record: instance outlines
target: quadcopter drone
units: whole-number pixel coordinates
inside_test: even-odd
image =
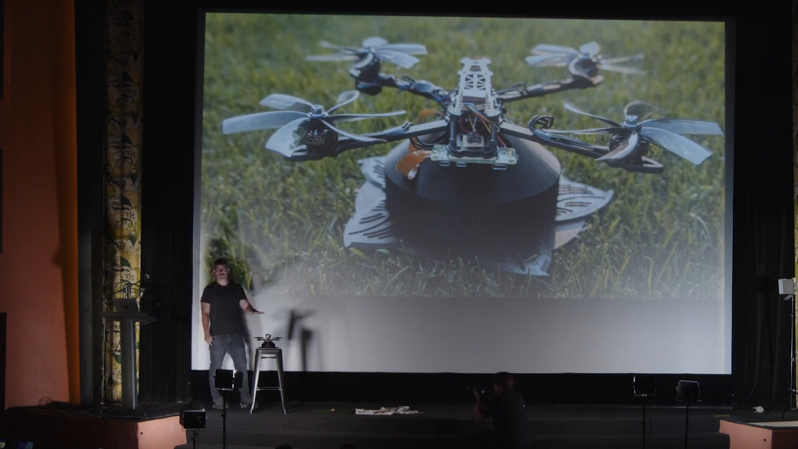
[[[355,83],[355,90],[343,92],[330,109],[290,95],[274,94],[263,99],[260,104],[279,110],[224,119],[223,132],[227,134],[277,128],[265,146],[290,161],[308,161],[337,156],[346,151],[389,142],[402,141],[386,155],[359,160],[366,181],[356,196],[356,211],[343,232],[346,247],[372,249],[401,247],[425,258],[475,257],[484,265],[522,274],[546,276],[552,252],[584,231],[586,219],[609,203],[614,193],[567,180],[556,157],[544,145],[576,153],[630,172],[660,174],[664,165],[647,157],[653,144],[698,165],[711,156],[712,151],[681,135],[724,135],[715,122],[679,119],[648,119],[658,108],[639,100],[626,105],[622,122],[591,114],[568,102],[565,109],[601,121],[605,127],[580,130],[553,130],[553,116],[534,116],[525,127],[514,124],[506,115],[508,103],[569,90],[596,87],[604,81],[598,69],[631,74],[646,73],[620,63],[644,58],[642,54],[604,59],[599,45],[591,41],[578,49],[546,44],[536,46],[526,61],[532,67],[566,66],[571,76],[566,80],[527,87],[522,83],[500,91],[493,87],[489,58],[462,58],[458,87],[447,90],[428,81],[385,74],[381,68],[385,62],[409,69],[427,52],[423,44],[391,43],[373,36],[356,48],[321,42],[322,46],[338,52],[305,58],[311,61],[353,61],[349,72]],[[356,100],[360,94],[377,95],[388,86],[434,101],[441,107],[436,119],[423,123],[406,122],[394,128],[360,135],[339,128],[339,123],[406,114],[403,110],[377,114],[340,114],[334,112]],[[595,145],[567,135],[608,135],[609,145]]]
[[[261,348],[276,348],[275,341],[278,341],[282,339],[282,337],[274,337],[273,338],[271,334],[265,334],[265,336],[263,337],[256,337],[254,338],[258,341],[262,341]]]

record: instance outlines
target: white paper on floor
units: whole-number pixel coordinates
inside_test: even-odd
[[[356,414],[361,415],[383,415],[406,414],[418,414],[423,413],[416,410],[412,410],[407,406],[401,406],[399,407],[382,407],[379,409],[355,409]]]

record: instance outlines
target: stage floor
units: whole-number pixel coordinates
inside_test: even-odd
[[[295,449],[336,449],[345,443],[353,443],[357,449],[430,448],[467,448],[474,435],[488,425],[473,420],[473,405],[422,405],[390,403],[372,404],[338,403],[287,403],[288,414],[284,415],[279,402],[266,402],[252,414],[235,406],[228,409],[226,428],[226,442],[229,449],[273,448],[287,443]],[[626,406],[554,405],[527,406],[535,449],[553,448],[568,449],[643,448],[643,404]],[[688,448],[729,449],[729,436],[718,432],[721,418],[743,422],[782,421],[782,413],[757,413],[733,410],[729,407],[712,407],[690,406]],[[646,410],[646,447],[653,449],[686,448],[686,406],[648,406]],[[223,436],[221,410],[211,409],[209,403],[204,403],[207,417],[207,429],[198,432],[198,447],[220,447]],[[355,415],[355,408],[373,409],[406,406],[423,413],[412,415]],[[786,413],[784,421],[796,421],[798,412]],[[192,434],[188,433],[188,444],[178,448],[191,448]]]

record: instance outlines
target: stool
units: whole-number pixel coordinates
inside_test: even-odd
[[[250,413],[252,414],[255,406],[256,396],[258,391],[268,390],[271,391],[280,391],[282,407],[285,415],[286,413],[285,402],[283,388],[283,377],[282,350],[279,348],[257,348],[255,358],[255,374],[254,383],[252,391],[252,400]],[[278,387],[258,387],[258,383],[260,370],[260,360],[268,358],[275,359],[277,363]]]

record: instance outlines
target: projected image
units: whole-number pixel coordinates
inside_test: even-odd
[[[215,258],[226,257],[246,287],[285,296],[611,298],[724,300],[725,144],[725,33],[723,23],[430,17],[388,17],[211,13],[206,15],[203,102],[201,198],[201,268],[203,274]]]

